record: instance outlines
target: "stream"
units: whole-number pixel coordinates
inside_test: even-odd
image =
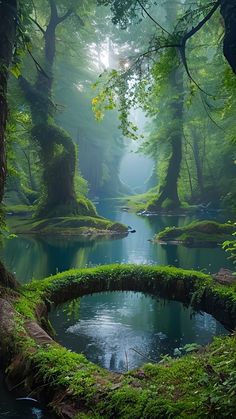
[[[228,333],[212,316],[205,313],[194,314],[179,303],[172,301],[166,302],[141,293],[127,292],[115,292],[82,297],[79,302],[75,301],[62,306],[49,315],[58,334],[58,340],[66,346],[78,352],[82,351],[94,362],[114,371],[124,371],[141,365],[149,359],[159,360],[161,355],[174,354],[179,347],[193,343],[205,344],[212,340],[213,336]],[[109,240],[95,239],[83,239],[75,237],[59,239],[54,237],[41,238],[20,236],[6,241],[1,251],[1,255],[8,269],[16,274],[19,281],[26,283],[32,278],[39,279],[64,270],[101,264],[122,263],[172,265],[187,269],[196,269],[208,273],[215,273],[222,267],[233,268],[224,251],[219,248],[186,248],[182,246],[153,244],[149,240],[158,232],[169,225],[183,226],[197,218],[209,219],[223,221],[227,220],[217,213],[188,216],[183,215],[142,217],[123,211],[110,201],[97,205],[99,214],[130,226],[137,231],[122,239]],[[53,417],[37,406],[16,400],[17,396],[7,391],[0,375],[0,417],[13,419],[20,418],[33,418],[44,419]]]

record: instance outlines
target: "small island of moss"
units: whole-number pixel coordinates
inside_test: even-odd
[[[188,225],[183,227],[168,227],[163,230],[156,235],[155,236],[153,241],[156,242],[164,242],[162,243],[170,242],[174,244],[183,244],[187,246],[202,247],[216,246],[220,244],[229,239],[232,239],[232,235],[235,231],[235,225],[227,223],[221,224],[217,222],[213,221],[203,220],[205,221],[195,221]]]
[[[128,227],[123,224],[105,218],[98,215],[94,206],[87,200],[83,200],[86,204],[80,206],[80,214],[73,214],[73,211],[61,211],[57,214],[51,213],[47,214],[43,217],[37,215],[37,207],[18,206],[7,207],[7,215],[8,227],[11,232],[15,234],[35,235],[46,236],[51,235],[72,236],[95,237],[109,238],[112,237],[125,237],[128,233]]]
[[[99,236],[103,237],[110,236],[122,236],[127,234],[128,232],[127,226],[98,216],[97,217],[83,216],[60,217],[40,219],[31,219],[19,221],[18,219],[16,224],[12,226],[12,231],[16,234],[44,235],[50,235],[83,236]]]

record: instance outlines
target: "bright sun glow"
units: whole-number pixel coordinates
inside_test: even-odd
[[[101,62],[104,66],[107,69],[109,66],[109,55],[108,50],[107,52],[104,48],[103,50],[100,57]]]

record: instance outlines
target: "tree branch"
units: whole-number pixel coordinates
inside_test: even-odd
[[[73,12],[73,11],[72,9],[68,9],[67,11],[63,16],[59,17],[58,18],[58,24],[59,24],[68,18]]]
[[[44,76],[45,77],[48,79],[50,79],[50,78],[39,63],[34,57],[30,50],[29,49],[28,47],[27,50],[34,63],[36,67],[37,71],[41,72]]]
[[[31,18],[29,15],[29,18],[39,29],[43,34],[44,35],[45,35],[45,31],[46,32],[37,21],[38,20]]]
[[[179,49],[180,55],[187,74],[190,79],[198,88],[202,92],[207,94],[198,84],[192,77],[188,67],[186,56],[186,44],[188,39],[190,38],[200,30],[204,25],[212,16],[218,8],[220,5],[220,0],[217,0],[216,2],[208,14],[194,27],[187,33],[184,35],[181,41],[181,46]]]
[[[137,0],[137,1],[141,8],[148,17],[159,27],[162,31],[166,33],[172,37],[172,34],[170,33],[155,20],[142,4],[139,0]]]
[[[51,11],[51,16],[54,16],[58,18],[57,8],[56,5],[55,0],[48,0],[50,5]]]
[[[217,0],[213,7],[207,15],[194,27],[187,33],[183,36],[182,41],[183,46],[185,47],[187,40],[190,38],[202,28],[205,23],[209,20],[218,8],[220,5],[221,1],[219,0]]]
[[[212,117],[210,113],[207,108],[207,104],[205,100],[204,99],[200,93],[200,98],[205,111],[208,117],[213,124],[219,129],[225,132],[224,128],[221,127]]]

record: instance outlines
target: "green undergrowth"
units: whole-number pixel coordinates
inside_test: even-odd
[[[5,208],[6,214],[9,215],[19,215],[32,214],[35,210],[35,206],[31,205],[23,205],[19,204],[17,205],[7,205]]]
[[[139,213],[144,211],[156,213],[157,212],[167,212],[171,211],[180,212],[193,212],[197,210],[197,206],[193,205],[189,205],[189,204],[185,202],[181,202],[180,206],[178,208],[174,207],[173,209],[166,199],[165,203],[161,207],[156,206],[157,199],[158,195],[158,187],[154,187],[147,192],[142,194],[133,195],[125,198],[125,204],[130,211],[133,212]]]
[[[132,212],[141,212],[146,210],[147,208],[147,203],[153,199],[157,196],[157,188],[154,188],[149,191],[145,193],[127,197],[125,205],[126,204]]]
[[[43,208],[43,204],[39,204],[35,214],[40,218],[49,218],[66,217],[81,216],[96,217],[97,215],[96,209],[93,203],[88,199],[83,196],[78,196],[76,199],[59,205],[48,207]]]
[[[29,356],[39,378],[43,379],[44,385],[64,390],[65,396],[69,394],[72,399],[78,400],[81,411],[74,418],[109,418],[136,419],[143,418],[147,419],[160,418],[203,418],[208,415],[212,418],[233,418],[236,411],[236,401],[235,397],[236,385],[236,362],[235,358],[236,346],[236,337],[226,337],[224,338],[216,338],[212,344],[200,352],[188,355],[176,360],[169,359],[165,364],[146,364],[142,368],[119,376],[108,372],[91,363],[82,354],[76,354],[56,345],[40,348],[34,353],[30,349]],[[58,413],[56,404],[53,410]],[[29,347],[32,348],[32,342],[29,342]]]
[[[14,303],[21,320],[18,336],[19,351],[23,350],[37,374],[37,379],[45,385],[63,392],[65,400],[69,398],[79,406],[76,418],[109,418],[113,417],[125,419],[134,418],[203,418],[208,416],[212,418],[233,418],[236,411],[236,336],[215,338],[213,344],[175,360],[165,356],[159,364],[146,364],[142,368],[123,374],[113,374],[91,363],[81,354],[76,354],[55,343],[40,346],[22,333],[22,318],[34,319],[36,307],[45,301],[59,303],[89,293],[107,290],[140,290],[190,303],[205,304],[205,297],[210,298],[214,297],[214,307],[220,300],[224,310],[228,312],[235,328],[236,320],[236,288],[232,285],[219,285],[210,276],[199,272],[183,270],[173,267],[124,265],[109,265],[63,272],[39,281],[34,280],[21,288],[21,295]],[[59,414],[59,407],[52,402],[51,407]]]
[[[112,394],[104,404],[105,410],[109,414],[105,417],[134,418],[200,418],[209,415],[214,418],[227,417],[233,417],[236,408],[236,404],[234,396],[235,386],[235,372],[232,374],[232,369],[236,367],[234,352],[236,348],[236,339],[225,338],[225,339],[215,339],[215,342],[200,353],[192,355],[186,356],[178,360],[170,360],[164,365],[158,365],[147,364],[140,370],[127,374],[127,379],[130,378],[130,382],[120,388],[116,393]]]
[[[12,230],[17,234],[36,234],[49,235],[53,234],[76,235],[102,235],[123,234],[127,233],[127,227],[123,224],[111,221],[101,217],[79,216],[72,217],[60,217],[44,219],[33,219],[25,221],[25,220],[22,221],[18,220],[16,224],[12,226]]]
[[[155,241],[174,241],[188,245],[208,245],[222,243],[226,240],[232,238],[232,235],[235,231],[235,226],[231,224],[221,224],[214,221],[207,221],[195,221],[188,225],[180,228],[176,227],[168,227],[163,230],[157,234],[154,238]]]

